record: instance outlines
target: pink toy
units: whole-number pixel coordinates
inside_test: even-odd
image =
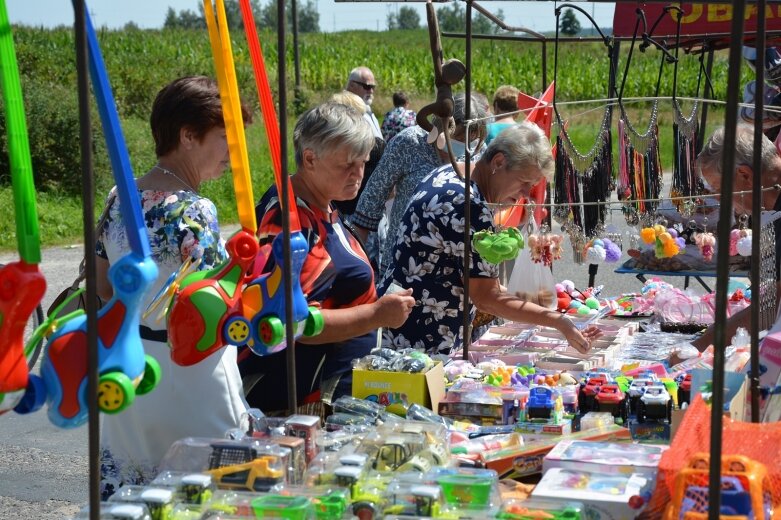
[[[712,233],[708,232],[698,233],[695,237],[695,242],[700,250],[705,261],[709,262],[712,260],[714,252],[714,247],[716,243],[716,238]]]

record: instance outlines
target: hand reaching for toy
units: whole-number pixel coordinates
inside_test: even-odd
[[[597,327],[592,325],[587,327],[581,331],[571,320],[567,320],[570,321],[570,326],[566,327],[562,332],[569,344],[579,352],[585,354],[591,349],[591,342],[599,338],[603,334]]]
[[[412,295],[412,289],[405,289],[395,292],[386,294],[375,302],[376,307],[376,311],[381,320],[382,326],[392,328],[397,328],[403,325],[416,303]]]

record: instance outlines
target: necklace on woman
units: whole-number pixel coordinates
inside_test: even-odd
[[[191,191],[197,193],[198,190],[194,188],[187,182],[182,179],[172,171],[167,169],[163,167],[159,163],[152,167],[159,170],[165,174],[174,178],[181,184],[186,187],[188,191]]]

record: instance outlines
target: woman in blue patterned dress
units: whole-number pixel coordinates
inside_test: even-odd
[[[383,330],[383,346],[395,348],[413,347],[423,349],[430,353],[448,353],[462,344],[463,261],[465,217],[465,182],[461,172],[456,172],[449,163],[435,170],[419,184],[405,212],[399,228],[392,262],[378,289],[379,294],[385,294],[392,285],[412,290],[417,303],[403,326]],[[526,123],[503,130],[491,144],[471,171],[470,224],[471,232],[494,230],[493,215],[488,203],[514,204],[522,197],[528,197],[530,189],[543,177],[552,177],[554,165],[549,141],[538,127]],[[527,302],[507,292],[498,282],[498,266],[486,261],[471,247],[469,279],[470,317],[474,319],[475,307],[485,312],[511,320],[538,324],[558,329],[573,347],[582,352],[588,351],[590,341],[600,333],[592,327],[580,332],[569,318],[559,313]]]
[[[220,233],[215,205],[208,199],[198,194],[202,182],[220,177],[230,164],[220,97],[216,83],[209,78],[198,76],[177,79],[162,89],[154,100],[150,122],[158,163],[136,181],[153,258],[159,269],[159,276],[142,304],[143,310],[168,278],[189,258],[201,260],[199,270],[210,269],[225,259],[227,255]],[[241,415],[247,408],[237,364],[235,348],[226,348],[193,366],[181,367],[171,361],[164,321],[152,316],[141,320],[141,335],[145,352],[158,360],[162,370],[162,380],[152,393],[137,397],[132,407],[117,415],[102,415],[101,456],[101,491],[104,499],[125,484],[147,484],[156,474],[158,465],[172,442],[187,436],[222,437],[228,429],[238,427]],[[117,200],[109,196],[110,211],[97,243],[98,267],[98,294],[104,300],[110,299],[113,290],[106,276],[110,265],[130,251]],[[252,114],[242,106],[244,121],[249,122]]]

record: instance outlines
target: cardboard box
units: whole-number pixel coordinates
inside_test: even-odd
[[[354,369],[353,374],[352,393],[353,397],[365,399],[376,402],[386,407],[388,411],[402,416],[406,413],[402,402],[419,404],[433,410],[438,410],[439,402],[445,397],[444,369],[442,363],[440,361],[426,373],[412,373],[377,371]]]
[[[582,502],[585,508],[586,518],[593,520],[630,520],[636,518],[639,511],[630,506],[630,498],[646,494],[652,485],[653,479],[637,473],[623,475],[598,473],[575,469],[553,468],[545,473],[541,481],[537,484],[532,493],[532,498],[541,498],[567,502],[574,501]]]
[[[547,471],[552,468],[562,468],[612,474],[640,474],[650,478],[655,477],[662,454],[667,448],[666,446],[585,441],[581,440],[565,440],[558,443],[548,454],[544,460],[543,469]]]
[[[515,425],[516,431],[521,433],[540,434],[563,436],[572,433],[572,419],[566,418],[558,422],[552,421],[541,421],[537,422],[521,421],[516,422]]]
[[[634,420],[630,420],[629,427],[630,432],[634,441],[638,441],[647,444],[660,444],[669,445],[671,436],[671,425],[665,422],[653,422],[651,421],[639,424]]]

